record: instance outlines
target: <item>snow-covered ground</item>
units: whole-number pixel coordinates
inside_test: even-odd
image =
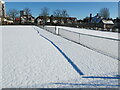
[[[102,32],[95,30],[84,29],[83,27],[83,29],[77,28],[68,27],[62,26],[58,26],[55,28],[59,29],[57,28],[62,28],[73,32],[87,34],[97,36],[109,38],[115,39],[119,39],[118,34],[118,33],[107,32],[103,32],[102,30]],[[45,26],[48,27],[54,28],[56,26]]]
[[[120,58],[118,56],[118,43],[120,40],[118,37],[118,33],[108,32],[99,31],[86,29],[76,28],[61,26],[45,26],[44,28],[49,31],[56,34],[61,36],[70,40],[81,44],[92,49],[101,53],[109,56],[113,58],[119,59],[120,61]]]
[[[2,36],[3,40],[2,47],[3,52],[2,57],[2,88],[40,88],[49,87],[56,88],[54,87],[65,88],[95,88],[108,87],[112,88],[116,88],[119,86],[118,83],[118,60],[104,55],[84,47],[80,45],[65,39],[61,37],[48,32],[35,26],[3,26],[2,29]]]
[[[0,27],[0,90],[2,87],[2,27]]]

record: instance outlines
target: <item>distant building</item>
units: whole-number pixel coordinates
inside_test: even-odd
[[[120,29],[120,19],[118,18],[117,18],[113,20],[114,22],[114,28],[116,29]]]
[[[104,29],[112,29],[114,25],[113,21],[111,20],[102,20],[103,26],[104,24]]]
[[[22,25],[23,24],[34,24],[35,18],[31,15],[25,15],[20,17],[22,18],[20,20]]]
[[[5,2],[4,1],[0,1],[0,24],[2,24],[2,22],[7,21],[5,19],[6,15],[5,4]]]
[[[98,27],[101,27],[105,29],[112,29],[114,25],[114,22],[112,20],[108,19],[104,19],[103,17],[99,16],[99,14],[95,15],[97,16],[92,17],[91,22],[92,23],[97,24]]]
[[[41,25],[42,24],[46,23],[44,24],[50,24],[51,20],[51,17],[47,16],[46,17],[42,16],[38,16],[36,19],[36,23]],[[46,22],[43,20],[46,19]],[[52,19],[53,19],[53,18],[52,17]]]
[[[91,13],[90,16],[91,17],[87,17],[82,20],[79,20],[78,23],[79,27],[83,28],[87,28],[97,30],[95,29],[100,30],[109,30],[113,28],[114,27],[114,23],[112,19],[106,19],[100,16],[99,16],[98,12],[97,15],[93,16],[92,15]]]
[[[75,17],[53,17],[52,21],[55,25],[56,23],[59,24],[63,25],[72,24],[76,24],[77,22],[77,18]]]
[[[6,17],[7,22],[4,24],[12,25],[10,24],[14,24],[13,20],[9,18],[11,17],[7,16]]]
[[[3,17],[1,16],[5,17],[6,16],[5,3],[4,1],[0,1],[0,17]]]
[[[35,18],[31,15],[26,15],[26,12],[24,11],[20,11],[20,18],[16,18],[15,20],[18,25],[18,23],[23,24],[34,24]]]
[[[42,16],[38,16],[36,19],[36,23],[39,24],[44,24],[42,23],[49,24],[55,24],[59,25],[72,24],[76,24],[77,22],[77,18],[73,17],[61,17],[47,16],[47,17]],[[46,21],[44,23],[45,17],[46,19]]]
[[[20,24],[20,17],[16,17],[15,20],[15,24]]]
[[[75,17],[68,17],[67,19],[67,23],[70,24],[77,24],[77,18]]]
[[[21,12],[20,10],[20,16],[22,16],[26,15],[26,12],[22,10]]]

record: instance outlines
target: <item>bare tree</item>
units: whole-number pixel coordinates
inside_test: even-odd
[[[68,11],[64,9],[64,10],[57,9],[57,11],[56,9],[53,13],[53,16],[58,17],[68,17],[69,16],[67,12]]]
[[[68,10],[62,10],[62,14],[61,12],[62,17],[69,17],[69,15],[67,11]]]
[[[53,12],[53,16],[58,18],[58,23],[60,23],[63,18],[64,22],[68,22],[66,21],[66,17],[68,17],[69,16],[67,12],[67,10],[62,10],[58,9]]]
[[[31,15],[31,9],[29,8],[24,8],[24,11],[26,15],[27,21],[28,22],[29,15]]]
[[[64,23],[67,23],[67,18],[65,17],[69,17],[69,15],[67,11],[68,10],[62,10],[62,14],[61,14],[63,18]]]
[[[103,17],[103,18],[107,18],[106,19],[110,17],[110,13],[108,8],[103,8],[99,11],[99,15]]]
[[[62,17],[62,11],[58,9],[54,11],[53,14],[54,17]]]
[[[15,17],[19,14],[19,11],[15,9],[9,9],[7,13],[8,16],[14,21],[15,21]]]
[[[46,7],[42,8],[41,11],[40,16],[43,16],[44,23],[46,23],[47,19],[47,16],[49,16],[49,9]]]
[[[24,10],[26,14],[27,15],[31,15],[31,9],[27,8],[24,8]]]
[[[57,24],[61,23],[62,15],[62,11],[60,9],[57,9],[53,12],[53,16],[57,18],[58,22],[57,20]]]

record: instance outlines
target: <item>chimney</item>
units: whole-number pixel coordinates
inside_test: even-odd
[[[90,12],[90,24],[92,19],[92,14]]]
[[[97,16],[98,18],[99,14],[98,12],[96,16]]]
[[[50,24],[54,23],[53,22],[53,15],[51,15],[50,20]]]

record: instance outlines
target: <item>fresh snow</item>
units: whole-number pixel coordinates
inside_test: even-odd
[[[118,44],[120,40],[118,37],[118,33],[108,32],[98,31],[86,29],[74,28],[68,27],[58,26],[54,27],[56,26],[45,26],[44,28],[50,32],[54,33],[70,40],[81,44],[89,48],[93,49],[93,50],[98,52],[104,54],[113,58],[119,59],[120,61],[120,58],[117,57],[119,57],[118,54]]]
[[[2,57],[2,88],[46,88],[44,87],[55,88],[57,87],[62,88],[85,88],[83,87],[92,88],[98,88],[102,87],[117,88],[118,86],[118,78],[120,78],[115,75],[118,75],[118,60],[104,55],[96,52],[80,45],[65,39],[59,36],[55,35],[40,28],[35,26],[2,26],[2,41],[3,39],[2,48],[3,52]],[[83,75],[79,73],[82,71]],[[76,71],[79,69],[81,71]]]
[[[0,27],[0,90],[2,87],[2,27]]]

